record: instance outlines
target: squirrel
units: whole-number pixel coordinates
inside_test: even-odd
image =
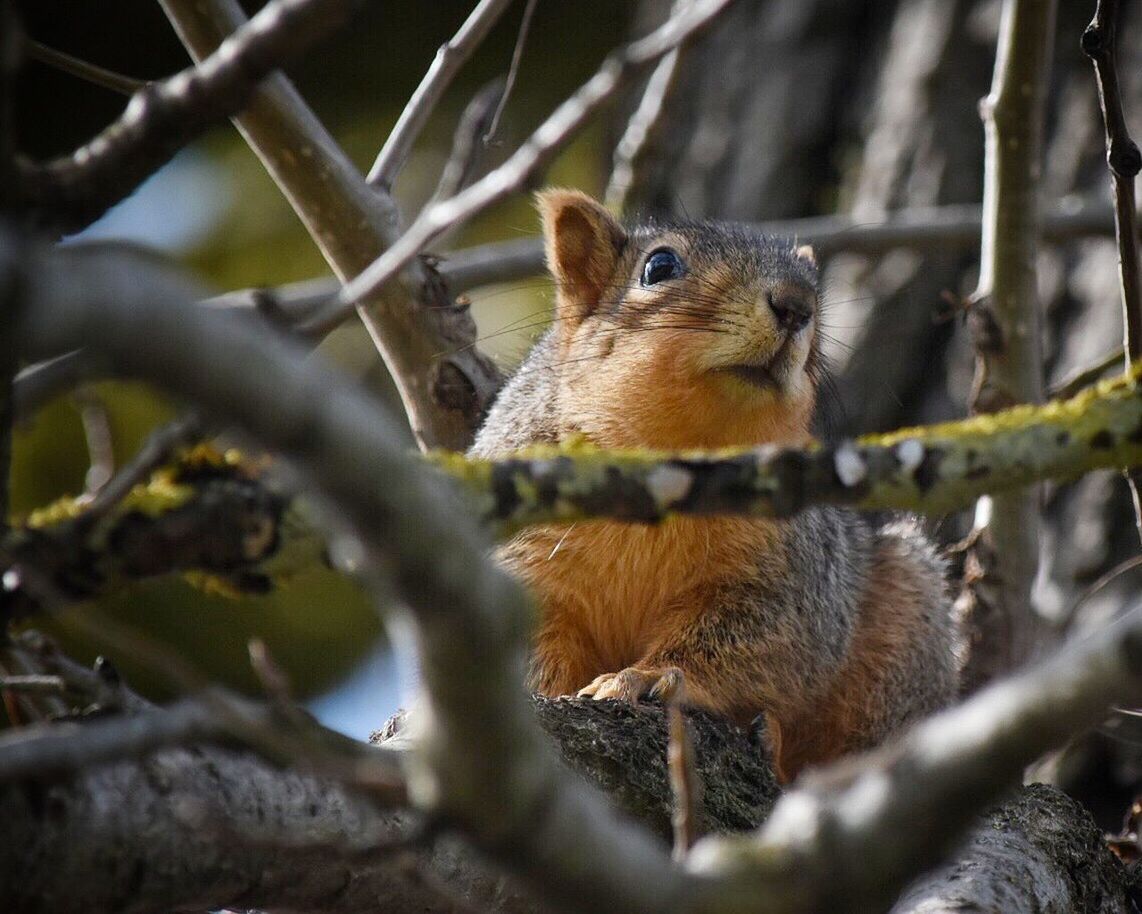
[[[849,509],[814,506],[788,519],[674,516],[655,526],[599,521],[526,528],[497,549],[497,561],[527,584],[542,608],[528,679],[532,689],[549,696],[572,694],[637,702],[644,697],[684,701],[744,724],[763,714],[776,775],[787,782],[805,768],[878,744],[902,726],[950,703],[956,694],[958,645],[942,559],[913,520],[896,520],[880,525]],[[819,331],[818,270],[812,250],[757,234],[744,225],[717,222],[653,223],[626,228],[595,200],[577,191],[549,190],[538,194],[547,258],[557,288],[555,320],[493,403],[469,453],[493,459],[531,445],[580,437],[602,448],[707,449],[753,444],[808,446],[817,393],[825,371]]]

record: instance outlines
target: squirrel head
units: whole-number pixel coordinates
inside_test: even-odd
[[[606,447],[705,448],[768,442],[797,445],[807,443],[818,383],[823,367],[818,338],[817,266],[811,250],[754,233],[745,226],[721,223],[654,223],[626,229],[601,205],[578,191],[548,190],[538,195],[548,263],[557,285],[553,362],[559,377],[557,413],[563,434],[579,433]]]

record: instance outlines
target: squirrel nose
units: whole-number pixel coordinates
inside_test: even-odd
[[[781,327],[791,333],[796,333],[807,325],[813,314],[812,304],[803,297],[793,294],[784,293],[768,295],[769,306]]]

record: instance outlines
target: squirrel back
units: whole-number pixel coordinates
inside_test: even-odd
[[[531,686],[547,694],[576,693],[627,699],[677,696],[744,722],[764,713],[779,775],[789,778],[806,766],[874,745],[906,723],[951,701],[956,691],[956,642],[941,560],[914,522],[898,521],[880,528],[852,511],[822,506],[783,521],[735,517],[675,517],[653,527],[607,521],[526,528],[499,549],[498,560],[529,585],[543,608],[531,669]],[[589,197],[572,191],[548,191],[539,196],[549,264],[557,284],[556,319],[499,395],[470,453],[494,458],[530,445],[582,437],[601,447],[702,448],[757,444],[806,445],[824,366],[818,331],[817,268],[811,251],[725,223],[652,223],[626,229]]]

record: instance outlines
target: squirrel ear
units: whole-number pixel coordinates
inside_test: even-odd
[[[542,220],[548,265],[557,283],[557,315],[563,328],[572,329],[595,309],[605,288],[612,282],[618,261],[627,239],[626,233],[616,219],[601,205],[585,194],[571,190],[553,189],[537,193],[537,204]]]
[[[818,268],[818,262],[814,251],[811,245],[807,244],[795,247],[793,252],[796,257],[804,261],[813,268]]]

